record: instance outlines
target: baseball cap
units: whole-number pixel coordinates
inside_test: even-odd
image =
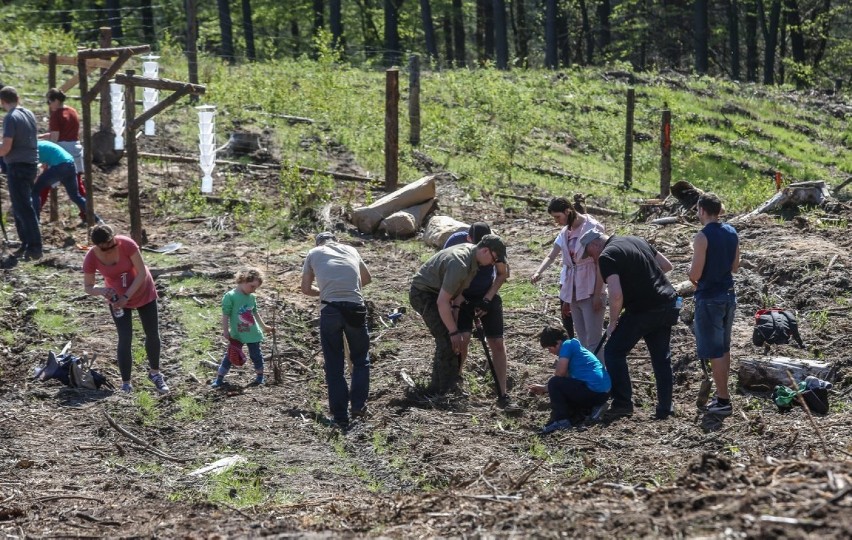
[[[492,233],[490,226],[486,223],[482,222],[476,222],[471,225],[469,229],[468,234],[474,243],[478,243],[484,236]]]
[[[602,232],[596,229],[593,229],[588,231],[582,235],[579,241],[582,248],[583,248],[584,252],[581,258],[586,258],[590,255],[586,249],[589,244],[594,241],[602,237]]]
[[[315,241],[316,245],[319,246],[326,242],[330,240],[335,242],[336,238],[332,232],[326,231],[316,234]]]
[[[506,263],[506,247],[502,240],[499,236],[492,234],[487,234],[477,243],[477,248],[481,248],[486,247],[495,253],[497,257],[497,262]]]

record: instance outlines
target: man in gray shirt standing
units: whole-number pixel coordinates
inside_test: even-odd
[[[3,132],[0,155],[6,163],[8,189],[15,219],[15,223],[21,246],[13,255],[18,256],[22,255],[27,259],[39,259],[42,255],[42,240],[36,211],[32,203],[32,190],[36,179],[38,168],[37,128],[36,120],[32,112],[20,106],[18,93],[13,87],[5,86],[0,91],[0,105],[7,112],[3,121]]]
[[[334,422],[341,427],[347,427],[349,420],[348,408],[351,401],[351,417],[365,417],[367,412],[367,401],[369,389],[369,338],[366,319],[367,311],[360,288],[371,282],[371,274],[355,248],[338,243],[333,233],[324,231],[315,237],[316,247],[309,251],[303,267],[301,290],[304,295],[319,297],[323,306],[320,313],[320,339],[325,363],[324,367],[329,396],[329,406]],[[352,364],[351,389],[347,388],[344,372],[344,335],[349,347]]]

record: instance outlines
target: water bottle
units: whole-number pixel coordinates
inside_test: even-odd
[[[115,307],[115,303],[119,301],[119,296],[115,293],[110,300],[112,303],[111,307],[113,316],[116,318],[121,318],[124,314],[124,309]]]
[[[679,296],[676,298],[676,302],[675,305],[676,309],[681,309],[683,305],[683,298]]]

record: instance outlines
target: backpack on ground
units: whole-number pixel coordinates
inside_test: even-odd
[[[791,337],[793,338],[800,348],[805,348],[804,344],[799,333],[797,321],[795,314],[790,310],[785,310],[781,308],[770,308],[757,311],[755,315],[755,324],[753,332],[753,343],[757,346],[775,344],[788,344]]]
[[[115,387],[105,376],[91,368],[91,363],[86,359],[82,359],[67,352],[67,346],[58,357],[53,351],[49,351],[47,360],[44,366],[36,370],[35,379],[45,381],[55,378],[67,386],[74,388],[84,388],[96,390],[104,386],[113,391]]]

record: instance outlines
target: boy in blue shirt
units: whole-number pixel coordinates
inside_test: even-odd
[[[32,189],[32,205],[38,218],[41,208],[41,201],[40,194],[43,189],[61,183],[65,189],[70,200],[77,205],[81,219],[85,222],[86,210],[86,199],[79,194],[76,170],[73,156],[56,143],[40,139],[37,144],[38,148],[38,161],[44,166],[44,170],[38,177]],[[96,214],[95,220],[100,223],[100,219]]]
[[[577,420],[588,415],[593,418],[599,417],[609,397],[611,382],[609,375],[595,355],[581,345],[577,339],[568,339],[564,328],[547,327],[540,333],[540,345],[551,353],[558,356],[554,369],[554,374],[546,385],[534,384],[527,387],[532,394],[550,394],[551,418],[539,433],[546,434],[558,430],[568,429],[572,426],[571,419]]]

